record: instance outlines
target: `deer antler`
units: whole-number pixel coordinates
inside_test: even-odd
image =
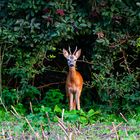
[[[69,45],[69,50],[70,56],[72,54],[71,51],[71,49]]]
[[[77,45],[75,49],[75,50],[73,54],[75,54],[77,50]]]

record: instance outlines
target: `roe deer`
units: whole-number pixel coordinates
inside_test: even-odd
[[[67,60],[69,68],[69,70],[66,81],[66,92],[69,102],[69,109],[71,110],[75,110],[77,107],[77,110],[80,110],[80,98],[83,85],[83,79],[81,75],[77,70],[76,72],[76,62],[78,58],[79,58],[81,53],[81,49],[80,48],[77,52],[77,46],[73,54],[72,54],[69,46],[69,53],[67,50],[63,49],[63,54],[64,56]]]

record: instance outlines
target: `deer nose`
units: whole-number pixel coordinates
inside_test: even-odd
[[[68,66],[72,67],[75,65],[71,64]]]

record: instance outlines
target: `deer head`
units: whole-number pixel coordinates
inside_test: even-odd
[[[81,49],[80,48],[77,52],[77,45],[76,48],[74,52],[73,53],[72,55],[71,50],[69,46],[69,53],[67,50],[63,49],[63,54],[64,56],[67,60],[68,66],[71,67],[75,67],[76,66],[76,62],[78,58],[79,58],[81,53]]]

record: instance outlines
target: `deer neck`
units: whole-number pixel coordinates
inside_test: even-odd
[[[69,70],[69,75],[71,80],[73,81],[75,79],[76,75],[76,68],[74,67],[70,67]]]

